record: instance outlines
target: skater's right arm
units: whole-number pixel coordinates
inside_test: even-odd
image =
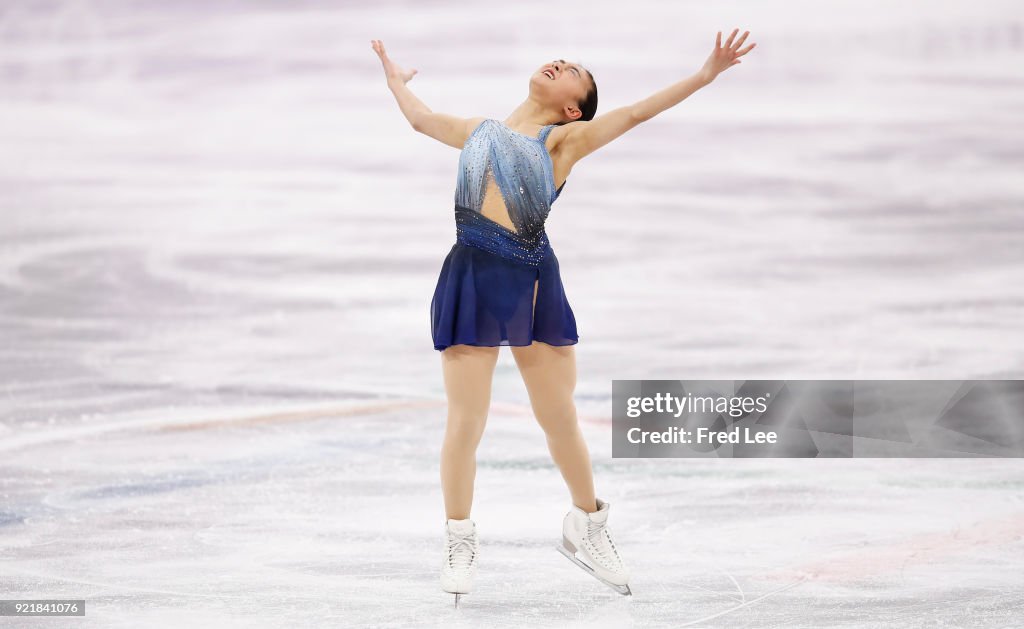
[[[404,70],[387,57],[382,40],[372,40],[372,45],[381,60],[389,88],[393,93],[402,112],[415,130],[440,141],[445,144],[461,149],[472,132],[485,118],[463,118],[432,111],[405,85],[417,73],[416,69]]]

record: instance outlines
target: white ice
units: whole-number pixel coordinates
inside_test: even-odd
[[[225,3],[81,1],[0,4],[0,599],[86,599],[84,619],[0,619],[0,626],[161,627],[463,626],[468,627],[1017,627],[1024,612],[1024,464],[1020,459],[632,460],[610,458],[612,379],[951,379],[1024,377],[1024,78],[1024,25],[1017,2],[593,2],[578,6],[543,3]],[[478,469],[473,515],[482,536],[478,586],[457,611],[437,584],[444,519],[437,464],[446,408],[438,354],[430,344],[428,306],[442,259],[454,240],[452,205],[458,152],[410,129],[387,88],[369,40],[381,38],[396,62],[420,70],[409,86],[434,111],[502,119],[525,97],[529,73],[553,58],[575,59],[594,71],[600,91],[599,113],[636,101],[698,70],[720,30],[749,29],[757,49],[707,88],[584,160],[571,173],[547,225],[580,330],[576,398],[600,496],[612,504],[611,527],[634,576],[631,600],[588,577],[554,551],[569,501],[508,350],[501,351]]]

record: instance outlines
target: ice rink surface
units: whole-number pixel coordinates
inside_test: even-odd
[[[951,379],[1024,377],[1024,23],[1015,2],[595,2],[578,11],[536,1],[491,5],[432,2],[14,2],[0,6],[0,599],[86,599],[84,619],[0,619],[2,627],[901,627],[1020,627],[1024,616],[1024,463],[1019,459],[687,460],[610,458],[612,379]],[[478,588],[456,610],[437,584],[444,527],[438,461],[446,409],[439,359],[430,342],[429,303],[442,260],[454,240],[453,199],[458,151],[412,131],[386,88],[370,39],[382,39],[395,62],[420,70],[409,86],[433,111],[504,119],[525,96],[529,74],[552,58],[574,59],[592,70],[600,89],[599,113],[634,102],[698,70],[720,30],[750,29],[756,50],[704,90],[576,164],[547,226],[579,327],[577,404],[594,463],[598,495],[612,504],[611,527],[633,574],[633,598],[619,597],[554,551],[569,500],[508,349],[499,357],[472,512],[482,537]]]

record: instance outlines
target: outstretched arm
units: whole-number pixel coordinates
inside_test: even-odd
[[[745,48],[739,49],[750,31],[745,32],[734,44],[733,40],[739,29],[734,29],[723,47],[721,40],[722,32],[718,32],[714,48],[701,70],[691,76],[681,80],[636,103],[612,110],[589,121],[582,121],[564,126],[565,134],[559,143],[561,151],[568,156],[569,166],[620,136],[632,128],[677,104],[701,88],[709,84],[722,72],[733,65],[741,63],[739,59],[757,45],[752,43]]]
[[[478,118],[462,118],[432,111],[405,85],[417,73],[416,69],[406,70],[391,61],[386,52],[382,40],[371,40],[374,51],[378,54],[383,66],[388,86],[394,95],[402,112],[415,130],[456,148],[462,148],[471,132],[482,119]]]

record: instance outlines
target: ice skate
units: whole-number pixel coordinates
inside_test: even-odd
[[[462,520],[446,519],[446,540],[440,578],[443,591],[455,594],[455,606],[458,607],[460,596],[471,591],[477,567],[478,541],[475,524],[472,520],[467,518]]]
[[[628,584],[629,575],[616,548],[607,524],[610,505],[598,498],[596,502],[599,511],[590,514],[574,505],[563,521],[563,534],[562,543],[556,549],[591,575],[623,595],[631,595],[631,590]]]

